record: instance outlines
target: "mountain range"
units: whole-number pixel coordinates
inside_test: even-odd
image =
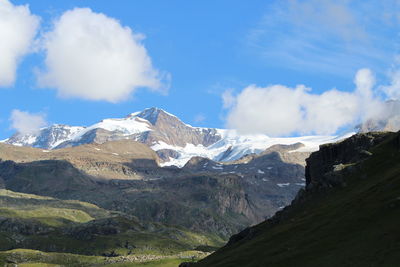
[[[70,147],[93,143],[101,144],[105,142],[126,139],[136,141],[147,145],[157,152],[162,166],[174,165],[182,168],[192,157],[203,157],[222,162],[237,160],[249,154],[260,153],[269,147],[277,144],[288,145],[302,142],[303,147],[299,148],[299,152],[311,152],[317,150],[320,144],[334,142],[351,135],[351,133],[343,136],[309,136],[293,138],[274,138],[264,135],[241,135],[234,130],[194,127],[184,123],[177,117],[159,108],[149,108],[139,112],[132,113],[124,118],[106,119],[87,127],[55,124],[33,133],[25,134],[17,133],[2,142],[18,146],[30,146],[47,150]]]

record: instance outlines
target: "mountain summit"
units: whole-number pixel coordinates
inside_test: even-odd
[[[161,109],[156,107],[151,107],[153,108],[147,108],[140,112],[136,112],[129,115],[128,117],[138,117],[146,120],[152,124],[152,125],[156,125],[158,121],[162,121],[163,119],[170,118],[175,118],[179,121],[181,122],[176,116],[169,113]]]

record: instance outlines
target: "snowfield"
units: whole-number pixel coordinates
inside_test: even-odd
[[[352,133],[340,136],[308,136],[300,137],[274,138],[263,135],[240,135],[234,130],[217,129],[222,136],[221,140],[208,147],[201,145],[196,146],[192,144],[188,144],[184,147],[172,146],[162,142],[157,143],[151,147],[155,151],[163,149],[170,149],[179,152],[180,157],[176,159],[172,158],[167,162],[162,163],[162,166],[170,166],[174,165],[178,167],[182,167],[193,157],[198,156],[208,158],[217,161],[229,161],[236,160],[246,155],[254,153],[257,154],[274,145],[280,144],[287,145],[298,143],[304,144],[304,147],[289,152],[313,152],[318,150],[321,144],[337,142],[354,134]],[[231,151],[227,157],[221,158],[229,148]]]

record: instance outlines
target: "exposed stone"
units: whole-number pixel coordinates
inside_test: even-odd
[[[307,189],[316,189],[322,187],[324,188],[339,185],[344,185],[341,179],[342,175],[337,171],[347,169],[346,166],[356,163],[369,157],[373,154],[367,150],[385,140],[389,133],[381,133],[375,132],[373,133],[365,133],[357,134],[343,141],[332,144],[321,145],[319,151],[312,153],[310,157],[306,159],[307,165],[305,171]]]

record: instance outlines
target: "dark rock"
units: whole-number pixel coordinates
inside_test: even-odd
[[[160,159],[165,162],[165,161],[169,161],[172,158],[176,159],[180,157],[181,155],[180,153],[174,150],[170,149],[159,149],[161,150],[157,150],[156,152]]]
[[[307,165],[305,170],[306,182],[306,188],[309,190],[314,190],[318,188],[327,188],[339,185],[343,185],[340,172],[335,171],[335,167],[337,171],[341,165],[343,170],[343,166],[351,165],[361,161],[371,156],[373,154],[367,150],[385,140],[389,133],[364,133],[362,134],[357,134],[341,142],[332,144],[321,145],[319,151],[312,153],[306,161]]]
[[[190,262],[184,262],[180,264],[179,267],[189,267],[194,266],[194,263]]]
[[[232,236],[230,238],[226,246],[229,246],[236,243],[240,241],[249,240],[256,236],[257,234],[257,233],[256,229],[252,227],[248,227],[239,233]]]

